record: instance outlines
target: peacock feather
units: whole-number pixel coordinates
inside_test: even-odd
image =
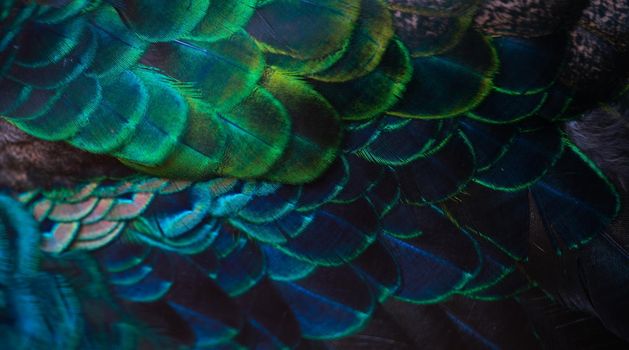
[[[10,349],[198,349],[493,348],[545,348],[553,345],[559,331],[547,330],[589,312],[593,321],[570,333],[614,332],[613,347],[629,339],[628,303],[629,255],[624,232],[610,229],[623,207],[617,181],[607,176],[566,131],[565,121],[576,120],[592,109],[623,111],[629,89],[629,1],[612,1],[392,0],[60,0],[32,1],[0,0],[0,114],[7,122],[39,140],[66,143],[81,151],[112,157],[135,171],[129,175],[85,178],[73,185],[6,190],[0,201],[0,341]],[[558,293],[538,266],[540,260],[551,265],[572,257],[580,261],[579,283],[587,286],[580,296]],[[541,313],[564,304],[578,310],[567,316]],[[594,286],[598,276],[614,294]]]

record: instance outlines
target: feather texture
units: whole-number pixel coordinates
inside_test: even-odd
[[[537,321],[535,301],[568,293],[549,284],[537,266],[540,255],[551,261],[599,249],[611,254],[599,262],[615,273],[606,281],[619,292],[606,299],[594,285],[599,277],[584,278],[590,304],[577,297],[574,306],[598,316],[610,331],[627,340],[629,336],[610,306],[627,296],[627,250],[602,241],[621,209],[621,196],[612,182],[562,131],[562,121],[573,119],[606,99],[627,98],[627,29],[626,2],[584,1],[578,7],[544,6],[538,1],[404,0],[308,0],[117,1],[4,1],[0,7],[0,113],[10,124],[39,139],[66,143],[80,150],[116,158],[137,173],[117,178],[90,178],[73,187],[38,188],[0,198],[0,278],[1,284],[0,331],[10,344],[31,344],[36,348],[330,348],[359,347],[361,335],[374,334],[370,347],[391,336],[390,346],[457,348],[543,347],[548,338]],[[617,73],[604,87],[594,62]],[[585,275],[598,271],[593,264],[578,270]],[[501,327],[506,313],[521,316]],[[531,250],[531,245],[547,248],[546,255]],[[595,44],[590,52],[583,48],[582,39]],[[572,10],[560,17],[550,15],[563,8]],[[591,95],[592,85],[606,88]]]

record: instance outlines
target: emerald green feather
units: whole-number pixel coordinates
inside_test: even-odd
[[[113,151],[124,145],[145,114],[148,106],[149,96],[144,83],[133,73],[128,71],[119,77],[118,81],[103,86],[103,100],[97,109],[87,119],[77,133],[68,140],[72,145],[94,153],[105,153]]]
[[[194,100],[202,105],[208,105],[210,109],[218,109],[223,110],[231,108],[251,93],[262,73],[264,66],[264,62],[261,52],[252,39],[245,33],[240,32],[232,37],[215,42],[191,41],[179,41],[155,45],[150,49],[145,62],[161,70],[164,74],[181,83],[182,87],[188,87]]]
[[[328,59],[332,57],[339,58],[339,52],[344,51],[348,45],[360,12],[360,0],[326,0],[314,2],[302,0],[277,0],[263,2],[247,25],[246,29],[260,44],[266,51],[286,57],[274,63],[281,68],[286,64],[290,68],[292,60],[309,62],[305,66],[312,66],[312,62],[325,62],[324,66],[334,62]],[[317,64],[317,68],[321,69],[321,65]]]
[[[386,111],[394,105],[402,95],[406,85],[412,75],[412,70],[408,53],[399,41],[394,40],[390,44],[377,68],[365,76],[342,83],[329,83],[313,81],[314,86],[335,108],[344,120],[358,120],[372,118]]]
[[[227,134],[216,112],[212,113],[200,113],[192,109],[189,113],[187,126],[180,140],[162,163],[155,167],[151,167],[128,160],[121,160],[132,167],[157,176],[180,179],[202,179],[208,177],[208,174],[216,174],[219,170],[219,165],[223,155],[222,151],[226,142]]]
[[[297,59],[287,55],[270,52],[266,52],[265,55],[268,64],[275,69],[294,76],[304,76],[313,75],[318,72],[323,71],[329,68],[345,55],[347,47],[343,47],[343,49],[321,58],[307,60]]]
[[[50,30],[41,30],[38,25],[32,24],[26,27],[24,35],[34,35],[37,42],[35,49],[26,49],[17,51],[16,63],[22,66],[33,68],[45,66],[58,62],[71,52],[80,42],[84,32],[88,29],[84,18],[73,19],[62,25],[53,25],[48,28]]]
[[[150,44],[141,39],[136,35],[128,30],[116,11],[110,7],[103,7],[98,9],[94,15],[93,24],[95,34],[96,32],[98,45],[93,62],[88,72],[96,76],[101,79],[114,77],[133,66],[141,57]]]
[[[391,15],[384,3],[380,0],[366,0],[362,2],[360,15],[356,26],[353,32],[349,43],[342,57],[331,66],[323,71],[314,74],[310,77],[317,80],[332,82],[338,82],[352,80],[365,75],[373,70],[378,65],[388,46],[390,40],[393,36],[393,32]]]
[[[113,155],[134,168],[156,175],[188,179],[202,179],[220,175],[295,183],[311,181],[328,168],[340,151],[342,120],[366,120],[382,116],[407,118],[444,118],[465,115],[488,123],[513,123],[537,114],[552,114],[556,104],[550,87],[554,57],[546,57],[550,63],[543,64],[544,76],[532,83],[519,84],[511,68],[498,71],[500,59],[509,67],[536,59],[538,49],[554,44],[554,38],[537,39],[532,45],[504,38],[489,38],[470,27],[476,1],[423,1],[403,3],[381,0],[292,0],[198,1],[194,2],[133,0],[105,2],[79,1],[67,6],[45,7],[38,14],[44,30],[23,23],[35,10],[11,17],[7,26],[46,43],[29,50],[11,47],[2,54],[2,74],[16,83],[3,83],[14,102],[0,101],[7,118],[28,133],[47,140],[63,140],[86,151]],[[365,157],[391,164],[404,163],[433,152],[449,139],[446,134],[426,138],[417,152],[404,148],[397,156],[374,136],[357,146]],[[407,127],[401,118],[399,131],[391,123],[376,134],[429,133],[418,123]],[[530,85],[539,89],[525,90]]]
[[[59,23],[63,21],[79,14],[87,6],[89,6],[90,0],[75,0],[69,2],[64,6],[51,6],[44,8],[38,16],[37,21],[43,23]]]
[[[81,19],[74,19],[68,26],[76,28],[79,34],[64,33],[64,29],[56,26],[48,28],[53,34],[37,30],[32,34],[37,47],[42,40],[47,42],[40,47],[50,56],[47,60],[41,53],[30,53],[28,49],[18,47],[15,59],[7,73],[10,78],[27,86],[43,89],[57,89],[77,78],[89,67],[94,58],[97,44],[95,35],[89,28],[85,28],[85,21]]]
[[[102,100],[102,87],[96,79],[88,77],[82,77],[73,81],[58,92],[52,99],[54,102],[42,113],[32,118],[13,121],[15,125],[34,136],[45,140],[56,141],[65,140],[76,134],[80,127],[85,125],[88,119],[96,109]]]
[[[188,111],[188,105],[179,91],[170,84],[168,80],[153,72],[139,70],[137,74],[143,81],[148,93],[148,103],[146,111],[137,127],[123,146],[111,154],[117,157],[149,166],[157,166],[165,160],[179,141],[187,125]],[[147,149],[152,150],[147,153]]]
[[[219,173],[244,178],[251,178],[261,176],[268,172],[284,152],[291,136],[291,119],[283,105],[265,89],[257,88],[242,102],[226,113],[220,113],[220,117],[224,122],[226,131],[228,135],[223,158]]]
[[[257,1],[253,0],[225,1],[217,1],[215,0],[210,2],[210,5],[206,14],[189,35],[192,40],[203,40],[214,41],[225,38],[241,30],[243,26],[247,24],[254,12]]]
[[[283,156],[265,177],[271,180],[286,183],[300,183],[312,181],[325,171],[335,158],[341,138],[341,133],[338,114],[326,100],[318,93],[300,80],[283,75],[278,72],[269,72],[265,77],[263,84],[284,106],[293,120],[293,128],[289,144]]]
[[[207,12],[211,0],[180,1],[164,0],[130,0],[125,2],[118,9],[119,12],[131,28],[143,39],[154,42],[175,40],[189,33],[200,22]]]

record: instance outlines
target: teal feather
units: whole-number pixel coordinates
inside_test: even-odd
[[[620,63],[624,50],[621,21],[605,21],[592,0],[583,2],[584,13],[548,27],[535,21],[547,8],[541,5],[532,17],[509,17],[527,2],[513,2],[513,12],[498,7],[496,1],[368,0],[149,1],[141,0],[79,1],[54,0],[32,3],[4,1],[0,5],[0,113],[9,123],[40,140],[64,142],[80,150],[115,157],[135,172],[120,178],[83,179],[76,186],[41,189],[0,197],[0,333],[9,347],[52,348],[270,348],[356,348],[356,338],[365,347],[497,348],[523,344],[549,347],[534,324],[536,307],[525,310],[531,294],[556,292],[534,273],[535,258],[582,260],[587,251],[609,271],[619,271],[628,257],[611,227],[621,208],[621,196],[609,178],[566,136],[560,123],[603,102],[578,83],[590,74],[576,45],[580,29],[590,34],[592,62],[603,71],[609,54]],[[627,338],[611,308],[622,309],[626,290],[621,288],[611,303],[593,286],[595,263],[564,272],[580,289],[553,296],[588,311],[619,336]],[[599,94],[626,98],[627,67],[619,63],[613,68],[625,85]],[[606,281],[616,287],[627,279],[625,272],[616,273]],[[494,306],[521,318],[506,323]],[[605,260],[591,252],[605,250]]]

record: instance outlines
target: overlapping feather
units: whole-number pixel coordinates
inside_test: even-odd
[[[619,200],[612,185],[551,121],[571,115],[572,91],[556,80],[564,52],[551,49],[565,38],[554,35],[526,39],[507,36],[492,38],[471,26],[476,1],[284,0],[252,1],[159,1],[135,0],[51,5],[38,8],[17,4],[1,34],[13,45],[0,54],[2,95],[0,111],[11,123],[40,138],[66,141],[86,151],[111,154],[136,169],[168,179],[140,176],[118,181],[95,181],[77,189],[27,192],[18,197],[40,223],[41,249],[61,259],[72,252],[90,252],[116,304],[148,330],[191,348],[240,347],[296,348],[310,340],[337,339],[364,328],[387,299],[427,305],[457,298],[492,300],[514,296],[535,284],[517,266],[526,259],[531,208],[538,208],[556,252],[581,246],[601,232],[618,212]],[[471,330],[448,308],[444,317],[468,334]],[[427,27],[415,37],[405,23],[409,22]]]

